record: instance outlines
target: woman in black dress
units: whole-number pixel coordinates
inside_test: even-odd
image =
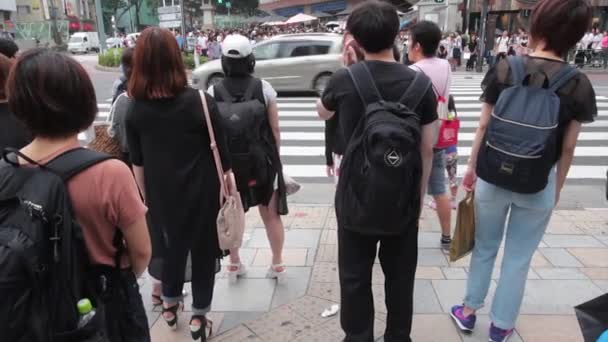
[[[193,313],[190,325],[193,339],[205,341],[207,321],[205,315],[210,311],[215,275],[219,268],[218,260],[222,255],[218,245],[216,222],[219,206],[219,182],[217,178],[199,92],[188,87],[184,65],[175,39],[169,30],[154,27],[146,29],[139,38],[134,55],[134,64],[129,86],[129,93],[133,99],[133,104],[126,120],[127,137],[135,175],[149,208],[151,224],[157,229],[166,248],[163,256],[162,281],[163,317],[171,328],[175,328],[177,323],[177,312],[181,302],[184,282],[184,272],[189,252],[192,260],[192,277]],[[230,163],[216,105],[212,97],[206,95],[224,170],[230,173]]]

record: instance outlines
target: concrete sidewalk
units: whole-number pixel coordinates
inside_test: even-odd
[[[321,318],[321,311],[340,301],[337,268],[336,221],[333,208],[326,206],[308,206],[291,204],[291,214],[283,219],[287,229],[284,258],[289,274],[288,284],[277,285],[275,281],[264,278],[271,256],[263,225],[255,210],[247,215],[247,233],[242,255],[249,269],[249,274],[236,285],[231,285],[221,272],[217,278],[210,319],[214,321],[214,335],[209,341],[322,341],[326,342],[339,341],[343,338],[338,316]],[[533,258],[525,296],[515,334],[509,341],[542,342],[574,342],[583,340],[572,307],[608,291],[608,209],[591,209],[587,210],[559,210],[555,212],[545,237]],[[469,257],[451,264],[439,245],[440,231],[435,212],[425,209],[421,222],[419,241],[419,265],[416,277],[414,326],[412,336],[414,341],[463,342],[488,340],[488,307],[483,309],[478,318],[477,330],[471,335],[460,334],[448,316],[450,306],[462,302],[469,263]],[[150,304],[150,283],[143,280],[142,294],[147,307],[153,342],[191,341],[188,328],[189,312],[181,313],[178,331],[171,331],[160,317],[159,308],[153,309]],[[385,327],[384,280],[380,265],[375,265],[372,282],[376,309],[376,336],[380,338]],[[496,284],[494,279],[487,302],[490,303]],[[187,296],[185,308],[189,310],[192,297]],[[499,266],[502,258],[501,252],[497,261]],[[493,278],[500,276],[498,268]]]

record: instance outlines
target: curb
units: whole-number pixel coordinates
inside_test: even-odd
[[[96,70],[104,72],[114,72],[119,73],[120,71],[120,69],[116,67],[108,67],[102,66],[98,64],[96,64],[95,67]]]

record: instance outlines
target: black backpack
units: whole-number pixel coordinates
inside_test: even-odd
[[[16,150],[5,149],[0,163],[0,335],[4,341],[19,342],[34,341],[38,342],[107,341],[100,302],[96,300],[94,291],[87,280],[88,260],[81,229],[75,221],[66,183],[70,178],[90,167],[113,157],[91,150],[79,148],[64,153],[46,164],[38,167],[20,167],[15,159],[17,155],[33,164],[38,164]],[[94,319],[84,327],[77,329],[78,320],[77,301],[85,297],[91,299],[97,312]],[[115,244],[122,241],[122,236],[117,229]],[[115,259],[120,259],[120,250]]]
[[[262,84],[260,79],[251,78],[243,96],[233,97],[224,84],[226,80],[214,86],[214,93],[222,120],[222,125],[226,133],[228,148],[230,152],[238,190],[242,192],[247,191],[248,186],[260,186],[272,181],[273,172],[270,167],[268,161],[270,153],[269,149],[271,144],[268,140],[269,128],[266,105],[255,94],[261,91]]]
[[[574,67],[564,65],[549,81],[546,77],[542,88],[529,85],[531,75],[526,73],[523,57],[509,57],[513,85],[501,92],[493,112],[479,152],[476,174],[485,181],[505,189],[519,193],[536,193],[546,188],[550,171],[558,160],[559,150],[558,142],[559,136],[560,98],[555,92],[579,73]]]
[[[344,228],[365,234],[384,235],[392,235],[399,234],[417,224],[421,210],[420,193],[422,162],[420,153],[421,129],[419,116],[414,112],[423,97],[431,86],[430,80],[421,73],[417,73],[402,98],[397,102],[383,101],[369,70],[364,62],[351,66],[348,70],[359,95],[365,108],[365,113],[359,122],[349,141],[341,167],[335,202],[339,225]]]

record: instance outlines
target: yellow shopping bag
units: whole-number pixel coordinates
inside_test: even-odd
[[[473,250],[475,235],[475,220],[474,197],[474,192],[468,192],[466,196],[459,204],[458,208],[456,226],[452,242],[450,248],[450,260],[453,262],[465,256]]]

